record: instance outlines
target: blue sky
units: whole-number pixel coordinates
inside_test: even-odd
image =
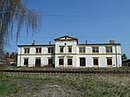
[[[111,39],[116,41],[117,43],[121,43],[122,45],[122,53],[125,53],[130,59],[130,7],[130,0],[36,0],[28,0],[27,5],[29,8],[38,10],[42,19],[41,22],[41,26],[37,33],[36,33],[32,35],[31,31],[27,38],[27,36],[25,32],[25,29],[23,29],[19,39],[17,43],[15,42],[15,38],[11,39],[10,44],[6,46],[6,51],[17,51],[17,44],[31,44],[33,40],[35,40],[37,45],[38,44],[47,44],[49,40],[50,42],[51,40],[53,44],[55,38],[65,35],[76,37],[79,39],[79,43],[85,43],[86,39],[89,43],[108,43]]]

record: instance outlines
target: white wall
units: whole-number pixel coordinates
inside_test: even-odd
[[[48,54],[48,47],[37,46],[35,47],[31,47],[25,46],[27,47],[19,47],[18,50],[18,57],[17,66],[24,66],[24,58],[28,58],[29,62],[28,61],[29,65],[28,63],[29,67],[34,67],[35,65],[35,59],[37,58],[41,58],[41,66],[49,65],[48,64],[48,58],[52,57],[52,55],[50,54]],[[36,54],[36,47],[41,47],[42,49],[42,53],[40,54]],[[24,54],[24,48],[30,48],[30,53],[28,54]]]
[[[90,45],[86,45],[86,50],[85,54],[80,54],[79,51],[79,44],[77,47],[77,41],[73,41],[75,40],[71,41],[56,41],[55,46],[55,55],[53,55],[54,60],[55,64],[55,67],[59,67],[59,56],[64,56],[64,63],[65,63],[64,67],[67,67],[67,58],[68,56],[72,56],[73,64],[73,66],[71,67],[78,68],[80,67],[80,57],[85,57],[86,59],[86,66],[84,67],[94,67],[93,64],[93,57],[98,57],[99,61],[99,65],[97,66],[102,67],[108,67],[107,64],[107,59],[105,58],[110,57],[112,57],[112,67],[120,67],[122,66],[121,53],[121,46],[119,45],[115,46],[114,44],[112,47],[113,53],[111,53],[107,54],[106,51],[106,45],[99,45],[99,53],[97,54],[93,54],[92,51],[92,46]],[[35,59],[38,57],[42,58],[41,59],[41,65],[43,66],[48,64],[48,58],[53,56],[49,54],[48,53],[48,47],[46,46],[41,46],[42,48],[42,53],[40,54],[36,54],[36,50],[35,48],[37,47],[30,47],[30,54],[24,54],[24,47],[18,47],[18,60],[17,64],[19,64],[16,66],[23,66],[23,64],[24,58],[28,58],[29,60],[29,67],[35,66]],[[60,46],[65,46],[64,48],[64,52],[62,55],[60,52]],[[72,53],[68,53],[68,46],[72,46]],[[66,42],[66,46],[65,44]]]

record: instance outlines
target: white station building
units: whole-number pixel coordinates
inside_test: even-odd
[[[31,45],[18,45],[18,59],[17,66],[30,67],[42,67],[47,66],[56,67],[60,67],[67,68],[67,67],[71,68],[75,68],[94,67],[109,67],[107,68],[116,67],[122,67],[121,52],[121,47],[120,43],[115,43],[115,41],[111,39],[109,43],[93,44],[86,43],[84,44],[78,44],[78,40],[79,39],[68,36],[63,36],[55,39],[55,44],[48,43],[50,44],[46,45],[36,45],[34,41]]]

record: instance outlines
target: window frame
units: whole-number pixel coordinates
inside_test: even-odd
[[[72,58],[68,58],[67,61],[68,66],[69,65],[73,65],[73,62]],[[70,62],[70,60],[71,60],[71,61]],[[70,63],[72,64],[69,64]]]
[[[54,48],[52,47],[48,47],[48,52],[49,54],[54,53]]]
[[[30,48],[24,48],[24,54],[29,54],[30,52]]]
[[[99,53],[99,47],[92,47],[92,52],[95,53]]]
[[[85,53],[86,52],[85,47],[79,47],[79,53]]]
[[[60,48],[60,53],[63,53],[64,51],[64,47],[62,45]]]
[[[41,54],[42,52],[42,48],[40,47],[36,47],[36,54]]]
[[[59,58],[59,65],[64,65],[64,59],[63,58]],[[60,61],[61,59],[62,61],[63,62]],[[63,64],[60,64],[61,63]]]
[[[68,46],[68,53],[72,53],[72,46]]]
[[[113,57],[107,57],[107,64],[108,66],[112,66],[112,61],[113,63],[112,58]],[[109,63],[110,61],[110,65]],[[108,62],[108,60],[109,60],[109,61]]]
[[[99,66],[99,59],[100,58],[96,57],[94,58],[93,59],[93,65],[95,66]],[[96,64],[95,65],[95,63],[96,63]]]
[[[112,53],[113,51],[112,46],[110,47],[106,47],[106,53]]]

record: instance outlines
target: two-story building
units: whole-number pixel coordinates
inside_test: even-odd
[[[35,42],[30,45],[18,45],[18,59],[17,66],[36,67],[50,65],[53,67],[71,67],[75,68],[90,67],[120,67],[122,66],[121,53],[121,47],[120,43],[115,43],[115,41],[111,39],[109,43],[93,44],[86,43],[84,44],[78,44],[78,40],[79,39],[68,36],[63,36],[56,39],[55,40],[55,44],[48,43],[50,44],[46,45],[36,45]]]

